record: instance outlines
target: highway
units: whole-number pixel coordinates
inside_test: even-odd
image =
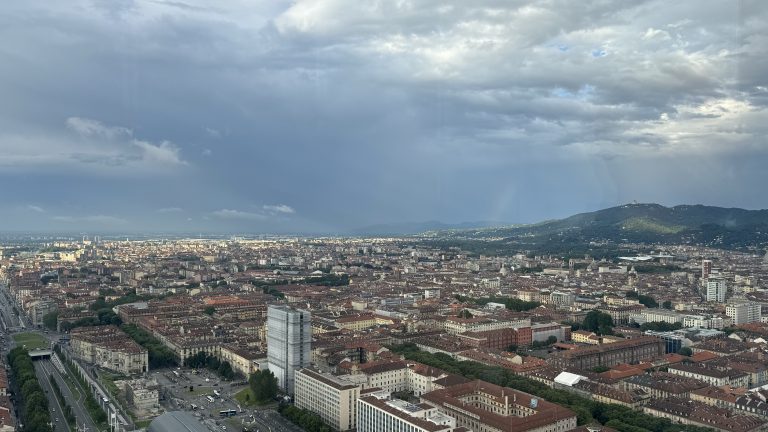
[[[47,377],[53,374],[65,399],[69,403],[76,418],[79,427],[86,426],[89,431],[96,431],[98,430],[84,406],[84,396],[81,389],[76,390],[75,393],[72,392],[62,376],[49,359],[43,359],[35,362],[37,368],[38,364],[44,369]]]
[[[0,320],[3,330],[7,333],[12,333],[18,330],[20,326],[20,320],[13,311],[13,303],[9,296],[9,291],[5,284],[0,283]]]
[[[41,361],[33,362],[38,381],[45,392],[47,397],[50,411],[50,417],[53,424],[54,432],[66,432],[70,430],[63,415],[63,408],[59,402],[51,385],[49,380],[50,372],[45,367]]]
[[[51,418],[56,432],[67,432],[69,428],[63,416],[62,408],[50,385],[49,378],[52,373],[66,399],[71,406],[79,427],[86,426],[87,430],[93,432],[98,430],[84,407],[84,396],[77,391],[74,395],[60,374],[49,359],[40,359],[33,362],[39,383],[46,393],[51,411]],[[4,284],[0,284],[0,316],[7,338],[2,345],[4,354],[14,348],[15,344],[12,334],[26,329],[37,332],[51,341],[58,340],[58,334],[43,334],[35,329],[24,315],[18,316],[13,312],[14,303],[10,297],[8,287]]]

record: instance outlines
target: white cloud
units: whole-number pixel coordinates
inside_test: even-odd
[[[213,212],[212,215],[218,218],[223,219],[250,220],[263,220],[267,218],[266,216],[260,213],[248,212],[231,209],[222,209]]]
[[[274,205],[263,205],[256,211],[244,211],[232,209],[222,209],[212,212],[211,215],[218,218],[223,219],[252,220],[266,220],[278,217],[280,215],[284,215],[295,214],[295,210],[290,206],[283,204],[276,204]]]
[[[172,168],[187,165],[186,161],[182,159],[180,147],[168,140],[157,143],[135,138],[132,130],[121,126],[106,125],[97,120],[80,117],[70,117],[65,120],[65,127],[75,134],[62,131],[33,131],[26,134],[0,134],[0,169],[19,171],[38,168],[50,170],[75,168],[81,173],[93,173],[115,175],[145,174],[152,171],[159,172],[169,172]]]
[[[132,130],[127,128],[116,126],[107,126],[96,120],[87,118],[77,117],[70,117],[65,120],[67,127],[83,136],[90,137],[101,137],[110,139],[114,139],[120,137],[131,137],[133,134]]]
[[[45,211],[42,207],[35,205],[29,204],[31,205],[27,205],[26,208],[31,211],[38,213],[45,213]]]
[[[133,140],[133,144],[142,151],[142,160],[146,162],[167,165],[186,165],[187,163],[180,158],[180,149],[175,145],[170,142],[166,141],[161,142],[158,146],[145,141]]]
[[[283,204],[277,204],[275,205],[263,205],[263,209],[268,212],[275,213],[290,214],[294,214],[295,210],[291,207],[287,205]]]
[[[658,29],[648,28],[642,38],[644,40],[658,39],[665,40],[671,40],[671,36],[667,31]]]

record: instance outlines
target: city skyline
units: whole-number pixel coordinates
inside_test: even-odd
[[[0,216],[7,231],[341,233],[372,225],[422,221],[532,223],[637,201],[667,205],[700,204],[753,209],[768,208],[768,199],[757,186],[768,181],[765,137],[767,120],[766,8],[759,2],[526,2],[411,2],[279,1],[256,5],[249,2],[84,1],[5,4],[0,12],[5,62],[0,70],[0,181],[5,187]]]

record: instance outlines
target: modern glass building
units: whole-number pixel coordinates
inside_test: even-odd
[[[279,386],[287,393],[292,395],[294,391],[294,372],[310,365],[311,355],[311,313],[304,310],[294,309],[284,305],[270,305],[268,309],[267,322],[267,354],[270,371],[277,377]]]

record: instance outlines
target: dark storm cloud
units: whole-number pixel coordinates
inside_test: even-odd
[[[380,222],[431,220],[481,220],[532,221],[634,200],[671,204],[699,202],[755,208],[768,206],[768,198],[752,185],[766,181],[768,106],[768,16],[762,2],[560,1],[398,1],[302,0],[294,2],[206,1],[82,1],[66,2],[14,2],[0,8],[0,95],[0,181],[13,185],[0,212],[5,228],[300,231],[333,231]]]

